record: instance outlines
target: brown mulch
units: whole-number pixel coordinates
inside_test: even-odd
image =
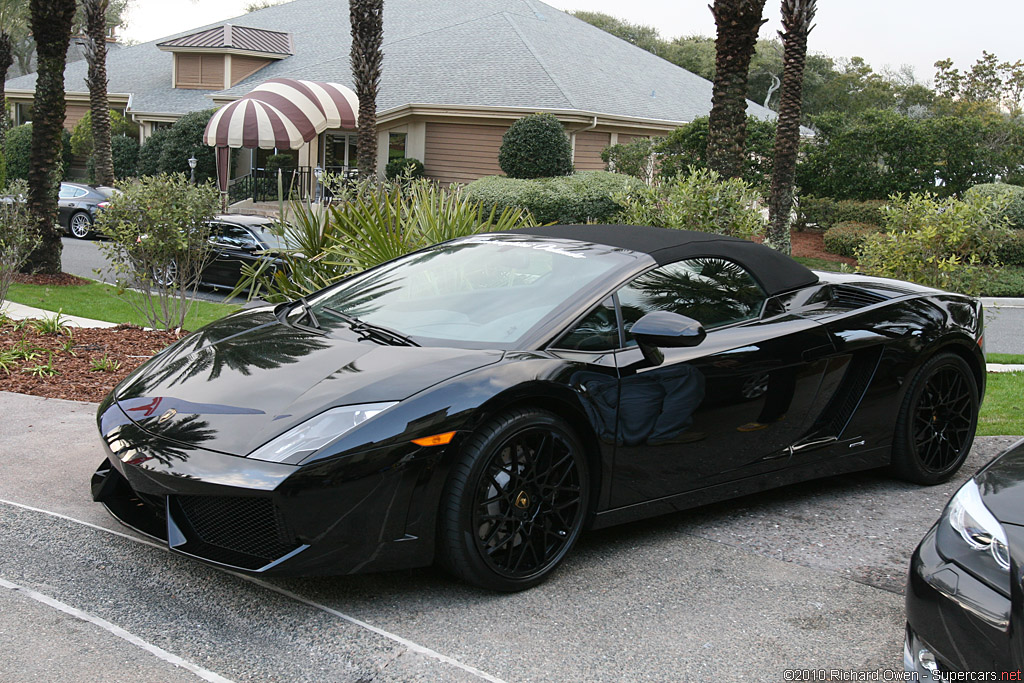
[[[858,264],[855,259],[830,253],[825,250],[823,242],[823,233],[819,231],[792,231],[791,236],[792,255],[807,258],[816,258],[842,262],[851,265]]]
[[[14,275],[14,281],[23,284],[27,284],[49,286],[79,286],[89,284],[90,280],[63,272],[57,275],[49,274],[31,274],[31,275],[19,273]]]
[[[177,339],[175,332],[148,331],[128,324],[106,329],[70,328],[70,335],[41,334],[29,324],[21,325],[17,322],[5,321],[0,324],[0,360],[7,358],[10,365],[6,369],[0,368],[0,390],[63,399],[98,402],[123,378],[152,355]],[[4,352],[27,347],[37,354],[34,359],[9,359]],[[51,376],[37,376],[29,369],[51,366],[58,373]],[[94,369],[93,361],[100,362],[105,358],[118,368],[105,370]]]

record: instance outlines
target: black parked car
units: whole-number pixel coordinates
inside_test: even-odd
[[[97,212],[105,208],[112,195],[119,191],[114,188],[102,186],[94,187],[84,184],[68,182],[60,182],[58,205],[58,219],[61,226],[71,235],[80,239],[86,239],[92,235],[93,225]]]
[[[204,270],[201,277],[202,284],[214,287],[235,288],[241,276],[241,269],[244,264],[255,264],[261,260],[271,259],[275,267],[280,267],[281,261],[273,255],[274,251],[286,247],[280,237],[270,230],[274,220],[256,216],[230,215],[217,215],[212,223],[210,239],[214,254],[214,258]]]
[[[286,574],[345,573],[421,566],[439,561],[464,580],[496,590],[519,590],[540,582],[562,561],[584,529],[609,526],[816,477],[890,465],[900,476],[925,484],[946,480],[960,467],[971,445],[984,383],[981,305],[968,297],[892,280],[814,272],[768,247],[717,235],[631,226],[551,226],[455,239],[372,268],[296,302],[239,312],[202,329],[163,351],[121,383],[99,407],[98,423],[108,454],[93,478],[93,495],[124,523],[164,541],[177,552],[243,571]]]
[[[1024,583],[1024,441],[1019,442],[984,467],[953,496],[936,524],[928,532],[912,556],[906,597],[907,623],[904,658],[905,670],[918,672],[921,680],[1019,680],[1024,664]],[[1007,673],[1014,677],[958,679],[950,672],[987,672],[996,676]]]

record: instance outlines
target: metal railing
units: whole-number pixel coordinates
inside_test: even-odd
[[[255,168],[247,175],[229,181],[228,192],[229,202],[233,203],[247,199],[255,201],[277,201],[279,197],[277,169]],[[313,168],[305,166],[280,169],[282,191],[284,200],[302,200],[311,199],[315,201],[328,200],[333,197],[326,187],[318,187]],[[356,169],[343,166],[327,166],[325,172],[340,175],[347,180],[353,180],[356,176]]]

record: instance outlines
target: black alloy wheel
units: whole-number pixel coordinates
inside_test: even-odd
[[[553,414],[536,410],[519,410],[502,415],[469,438],[448,482],[441,513],[441,559],[455,575],[479,587],[509,592],[526,589],[543,581],[567,555],[582,531],[589,499],[589,470],[581,442],[565,422]]]
[[[967,363],[959,355],[943,353],[932,357],[916,374],[907,392],[897,420],[893,449],[892,465],[898,475],[915,483],[931,485],[948,481],[963,464],[971,448],[977,425],[979,401],[977,384]]]
[[[69,230],[72,235],[79,239],[85,239],[90,236],[92,229],[92,220],[88,213],[81,211],[77,211],[69,218]]]

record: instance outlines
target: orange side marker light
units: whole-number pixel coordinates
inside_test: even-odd
[[[445,445],[450,444],[456,433],[454,430],[449,432],[443,433],[412,440],[412,443],[425,447]]]

